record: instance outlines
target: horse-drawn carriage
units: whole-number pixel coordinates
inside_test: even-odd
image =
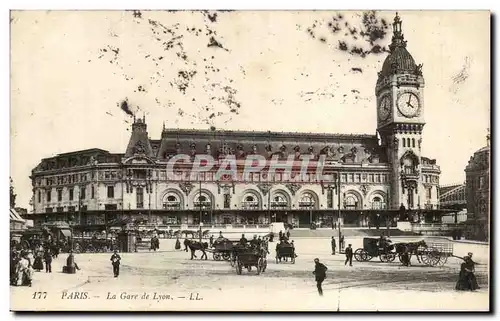
[[[242,275],[242,269],[247,268],[248,272],[251,272],[252,267],[256,267],[257,275],[260,275],[261,272],[265,272],[267,265],[267,261],[266,257],[267,251],[262,248],[248,247],[236,249],[237,255],[236,253],[235,261],[236,271],[238,275]]]
[[[423,240],[416,242],[412,242],[391,244],[379,245],[379,238],[363,238],[363,248],[358,248],[354,253],[354,258],[359,262],[369,261],[375,257],[379,257],[380,261],[385,262],[393,262],[397,255],[401,263],[403,263],[406,255],[408,263],[409,265],[412,256],[417,257],[418,262],[430,266],[441,266],[445,264],[449,256],[453,256],[453,244],[449,243],[427,243]]]
[[[217,261],[221,260],[222,259],[226,261],[230,260],[235,247],[238,243],[238,241],[233,241],[223,238],[225,239],[216,240],[213,245],[212,248],[214,248],[208,251],[213,253],[213,259]]]
[[[363,248],[359,248],[354,252],[354,256],[355,260],[360,262],[372,260],[375,257],[379,257],[380,261],[385,262],[391,262],[395,260],[396,254],[393,252],[391,252],[391,245],[384,247],[379,246],[379,239],[375,238],[363,238]]]
[[[295,251],[295,247],[290,244],[282,243],[284,244],[278,244],[276,248],[276,263],[280,263],[283,259],[287,260],[289,258],[291,259],[291,263],[294,265],[296,256]]]

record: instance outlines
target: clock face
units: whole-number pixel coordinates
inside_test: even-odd
[[[391,100],[389,95],[386,95],[381,98],[379,105],[379,112],[380,118],[382,121],[386,121],[389,117],[391,113]]]
[[[420,107],[420,103],[418,98],[416,94],[409,92],[407,92],[400,95],[397,103],[399,111],[406,117],[410,118],[414,117],[418,114]]]

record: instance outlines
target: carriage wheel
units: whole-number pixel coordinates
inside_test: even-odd
[[[261,257],[258,261],[257,266],[257,275],[261,275],[260,274],[263,268],[263,261]]]
[[[390,262],[389,259],[389,255],[384,253],[385,254],[380,254],[379,257],[380,261],[383,262],[387,263]]]
[[[368,252],[363,249],[362,250],[360,256],[361,256],[361,260],[367,262],[365,261],[370,261],[373,257],[368,254]]]
[[[438,261],[437,265],[442,266],[447,262],[448,256],[444,255],[442,256],[440,256],[440,260]]]
[[[429,248],[427,249],[426,249],[421,257],[423,263],[429,266],[434,266],[438,264],[441,257],[441,256],[438,250],[434,248]]]
[[[222,254],[222,258],[226,261],[227,261],[231,258],[230,254],[225,252],[225,253]]]
[[[396,256],[396,254],[394,253],[391,253],[387,254],[388,263],[389,262],[393,262],[395,260]]]
[[[242,265],[239,261],[236,265],[236,270],[238,275],[241,275],[242,273]]]
[[[364,261],[363,256],[363,252],[364,250],[360,248],[358,248],[354,253],[354,257],[356,261],[360,262]]]
[[[219,253],[213,253],[213,259],[217,261],[219,261],[221,258]]]

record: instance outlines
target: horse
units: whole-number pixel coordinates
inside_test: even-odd
[[[187,237],[188,237],[189,234],[192,238],[193,237],[196,235],[197,231],[187,230],[183,230],[179,232],[182,234],[180,235],[184,234],[186,238]]]
[[[417,256],[417,259],[419,263],[421,263],[418,255],[418,248],[422,247],[425,248],[429,248],[424,240],[421,240],[417,242],[399,243],[397,243],[393,245],[396,254],[400,255],[404,253],[407,251],[411,259],[411,255],[413,255]]]
[[[191,261],[193,258],[197,258],[197,256],[195,254],[196,251],[199,250],[202,252],[202,255],[200,259],[206,258],[204,259],[207,260],[207,255],[205,251],[208,247],[208,242],[201,242],[193,240],[187,240],[187,245],[191,252]]]

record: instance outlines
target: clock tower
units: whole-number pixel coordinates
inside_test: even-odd
[[[401,28],[402,22],[397,13],[393,23],[393,31],[392,42],[389,47],[390,53],[385,60],[379,73],[375,92],[377,100],[377,131],[380,137],[382,146],[386,148],[388,160],[392,167],[391,188],[391,197],[388,204],[390,209],[398,209],[402,203],[407,209],[417,209],[420,205],[419,196],[419,190],[422,190],[421,181],[421,153],[422,132],[424,125],[424,101],[423,97],[424,81],[422,74],[422,65],[417,65],[410,53],[406,49],[407,45]]]

